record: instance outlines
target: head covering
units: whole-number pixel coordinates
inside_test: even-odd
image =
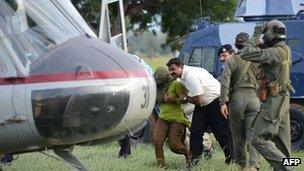
[[[248,34],[244,32],[240,32],[235,38],[235,47],[239,50],[243,49],[245,45],[246,45],[249,38],[249,34]]]
[[[276,19],[274,19],[266,23],[265,27],[266,27],[264,31],[263,32],[264,34],[262,38],[265,44],[269,47],[271,47],[277,43],[281,41],[287,40],[286,39],[286,27],[284,23]]]
[[[170,84],[173,79],[167,67],[165,66],[160,66],[156,68],[154,75],[155,80],[157,88],[157,94],[156,101],[159,102],[163,102],[163,98],[167,89],[168,85]]]
[[[235,40],[236,43],[238,41],[247,42],[249,38],[250,37],[248,33],[242,32],[240,32],[240,33],[236,35]]]
[[[233,50],[232,46],[230,44],[226,44],[222,46],[218,49],[218,56],[222,53]]]

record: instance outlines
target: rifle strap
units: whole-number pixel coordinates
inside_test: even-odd
[[[240,74],[240,76],[239,74],[237,78],[234,86],[233,89],[236,89],[239,82],[244,75],[248,69],[251,63],[250,61],[246,61],[246,63],[243,69]]]

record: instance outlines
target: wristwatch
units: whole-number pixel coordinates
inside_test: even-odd
[[[188,101],[187,97],[186,95],[183,99],[183,101]]]

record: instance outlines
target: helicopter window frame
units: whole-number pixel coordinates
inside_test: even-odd
[[[28,75],[31,63],[40,58],[49,50],[66,42],[67,41],[79,36],[87,34],[92,37],[97,37],[93,31],[88,27],[76,9],[68,9],[75,7],[68,1],[62,2],[64,1],[53,0],[46,3],[42,0],[38,1],[36,0],[28,1],[1,1],[0,27],[1,37],[2,37],[1,44],[4,48],[4,52],[14,65],[17,74],[12,77],[23,77]],[[49,15],[45,15],[44,11],[49,11]]]
[[[0,76],[4,75],[7,71],[7,68],[5,64],[0,57]]]
[[[101,0],[101,6],[100,17],[98,33],[98,37],[102,40],[116,47],[118,47],[126,51],[128,51],[127,45],[126,30],[124,14],[123,4],[122,0]],[[119,25],[119,29],[115,30],[114,31],[113,27],[115,23]]]
[[[2,53],[5,52],[1,49],[3,48],[0,44],[0,57],[1,55],[0,62],[0,77],[6,77],[8,70],[7,63],[6,65],[7,61],[6,63],[6,58],[3,57],[6,55]]]
[[[0,48],[1,53],[5,53],[1,57],[7,65],[8,73],[7,71],[4,75],[4,77],[24,77],[28,75],[29,71],[29,67],[31,62],[28,60],[26,60],[25,66],[15,52],[7,37],[5,35],[1,27],[0,28],[0,37],[2,37],[2,41],[0,41],[1,50]]]
[[[216,57],[216,46],[209,46],[205,47],[195,47],[191,49],[191,54],[190,52],[189,60],[188,62],[189,66],[201,67],[207,70],[208,72],[213,73],[215,70],[216,63],[215,65]],[[199,55],[198,58],[199,61],[195,62],[196,63],[191,63],[191,59],[193,59],[193,56],[197,50],[200,50],[200,54],[197,55]]]

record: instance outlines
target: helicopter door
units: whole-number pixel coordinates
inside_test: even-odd
[[[127,51],[126,31],[125,26],[124,13],[123,8],[123,4],[122,0],[102,0],[101,3],[101,15],[99,29],[99,38],[106,42],[111,44],[124,50]]]

